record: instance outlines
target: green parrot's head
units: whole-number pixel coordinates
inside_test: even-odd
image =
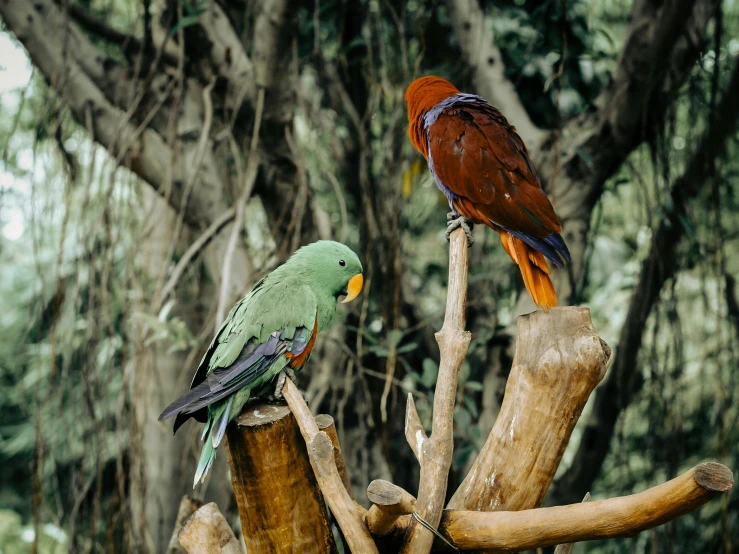
[[[305,246],[296,251],[290,261],[300,264],[303,272],[307,275],[310,284],[328,292],[333,296],[337,297],[344,295],[344,303],[349,302],[358,296],[363,286],[363,267],[357,255],[346,245],[333,241],[323,240]]]

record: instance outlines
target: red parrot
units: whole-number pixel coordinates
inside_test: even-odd
[[[425,158],[438,187],[446,196],[452,211],[448,216],[447,239],[452,230],[462,226],[468,236],[468,244],[472,244],[471,223],[483,223],[499,232],[503,247],[520,269],[525,286],[537,306],[546,309],[557,305],[556,293],[549,277],[550,271],[547,259],[560,268],[570,261],[570,254],[561,235],[561,225],[548,198],[542,189],[539,177],[522,140],[500,112],[480,96],[462,93],[448,81],[434,75],[417,79],[411,83],[405,94],[409,120],[408,134],[413,145]]]

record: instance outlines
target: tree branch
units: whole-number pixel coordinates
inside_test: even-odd
[[[511,511],[487,512],[445,509],[439,528],[441,535],[458,549],[464,551],[513,552],[546,547],[561,543],[635,536],[639,533],[671,521],[695,510],[707,502],[729,491],[734,485],[732,470],[720,464],[710,462],[700,464],[674,479],[636,494],[592,502],[553,507]],[[392,532],[396,540],[404,533],[411,520],[409,516],[400,516]],[[434,551],[448,550],[448,546],[441,539],[434,542]]]
[[[347,468],[343,457],[343,453],[340,445],[337,432],[333,418],[327,414],[319,414],[314,418],[319,430],[325,432],[329,437],[333,447],[335,463],[343,484],[349,496],[353,499],[353,494]]]
[[[148,127],[138,128],[123,111],[109,100],[115,86],[114,81],[122,79],[123,75],[106,71],[107,56],[95,47],[67,21],[63,14],[50,0],[36,0],[30,3],[23,0],[8,0],[0,4],[0,14],[10,29],[23,44],[35,65],[59,94],[78,120],[91,122],[92,138],[104,146],[117,161],[144,179],[163,196],[167,193],[166,188],[171,184],[170,204],[179,211],[185,188],[187,168],[183,161],[191,158],[197,145],[182,141],[182,152],[174,148],[175,159],[171,166],[172,174],[168,175],[167,161],[173,158],[173,150],[159,133]],[[193,189],[192,197],[185,210],[185,221],[196,227],[206,227],[230,208],[222,192],[227,189],[213,157],[213,153],[209,147],[205,154],[198,182]]]
[[[575,543],[573,542],[568,542],[557,545],[555,549],[554,554],[571,554],[573,548]],[[589,492],[585,494],[582,503],[590,502],[590,494]]]
[[[612,82],[595,101],[596,109],[571,120],[563,130],[568,145],[567,152],[560,156],[554,134],[547,139],[533,157],[541,174],[548,180],[556,173],[556,181],[548,183],[549,192],[564,228],[564,235],[572,255],[572,282],[563,271],[557,283],[561,298],[568,298],[572,292],[572,283],[580,281],[592,211],[602,193],[604,184],[632,152],[659,127],[677,92],[686,79],[706,42],[706,28],[719,4],[718,0],[676,0],[664,3],[661,11],[647,10],[642,3],[635,3],[632,19]],[[519,313],[527,311],[529,304],[524,304]]]
[[[622,537],[632,537],[643,531],[663,524],[690,512],[732,488],[734,483],[731,470],[719,463],[703,463],[672,480],[637,494],[593,502],[509,512],[493,512],[445,511],[440,528],[441,534],[462,550],[485,550],[495,552],[514,552],[545,547],[561,543]],[[444,547],[440,540],[437,546]]]
[[[226,14],[217,2],[211,2],[206,10],[199,19],[200,26],[211,44],[210,51],[210,57],[219,75],[227,80],[229,87],[226,99],[227,107],[236,112],[245,98],[250,105],[255,105],[257,98],[257,89],[255,79],[255,72],[252,62],[247,55],[241,40],[236,33]]]
[[[395,523],[400,516],[411,514],[415,511],[416,499],[404,489],[384,480],[373,480],[367,488],[367,495],[372,504],[364,517],[370,532],[374,535],[382,536],[388,534],[393,530]]]
[[[308,448],[308,454],[317,480],[325,499],[349,546],[351,552],[358,553],[378,554],[377,548],[357,507],[345,488],[335,462],[331,439],[325,432],[320,430],[301,394],[292,381],[287,378],[282,393],[298,423],[301,432]]]
[[[500,51],[495,44],[495,38],[491,26],[477,0],[446,0],[450,19],[467,65],[473,71],[473,80],[477,93],[489,101],[504,113],[506,117],[515,127],[529,149],[534,151],[544,137],[544,132],[533,123],[520,100],[513,84],[505,75],[505,66]]]
[[[484,511],[523,510],[539,506],[551,483],[575,425],[592,391],[604,376],[612,354],[611,349],[602,341],[593,327],[588,308],[563,307],[519,317],[515,355],[500,412],[493,428],[470,471],[449,502],[448,508]]]
[[[451,235],[450,246],[448,287],[445,317],[442,328],[436,335],[440,351],[440,365],[435,390],[433,411],[432,434],[419,445],[414,445],[415,438],[409,441],[421,464],[419,489],[416,512],[431,526],[438,527],[444,504],[453,451],[454,406],[456,397],[458,372],[465,358],[471,338],[470,332],[465,331],[465,316],[468,276],[468,249],[465,233],[459,228]],[[401,552],[405,554],[411,553],[424,554],[429,553],[435,536],[414,519],[406,534]],[[406,421],[406,430],[418,424]],[[408,409],[407,414],[414,415],[415,409]],[[417,422],[417,414],[413,419]]]
[[[74,21],[83,29],[88,32],[101,38],[107,42],[120,46],[124,53],[129,57],[142,53],[144,48],[142,43],[139,39],[132,35],[118,30],[110,26],[102,20],[90,14],[88,9],[74,3],[68,2],[63,3]],[[167,63],[171,65],[177,65],[177,53],[172,49],[167,49],[162,54],[162,59]],[[56,1],[57,6],[62,2]]]
[[[730,81],[716,110],[714,118],[682,176],[673,183],[669,199],[665,204],[669,210],[653,236],[648,256],[642,264],[639,280],[634,290],[616,351],[615,361],[609,377],[596,392],[593,408],[572,465],[556,483],[554,497],[559,502],[571,502],[589,490],[598,474],[609,448],[618,417],[642,387],[643,379],[637,362],[642,342],[644,327],[664,285],[678,271],[678,257],[673,253],[687,231],[682,219],[688,202],[698,194],[706,181],[714,175],[713,168],[716,159],[724,153],[727,141],[735,130],[739,115],[739,103],[735,101],[739,93],[739,59],[733,70]]]

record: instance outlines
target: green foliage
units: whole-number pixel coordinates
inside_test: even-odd
[[[150,304],[158,284],[151,279],[143,246],[151,242],[142,220],[147,202],[140,183],[96,147],[41,78],[35,75],[26,90],[4,92],[0,104],[0,231],[20,216],[24,231],[15,239],[0,233],[0,405],[0,505],[14,511],[0,510],[0,551],[23,552],[33,511],[29,498],[39,453],[44,525],[52,525],[40,545],[45,553],[58,529],[75,529],[69,541],[87,545],[117,528],[126,493],[132,461],[133,365],[147,348],[162,346],[162,352],[189,351],[211,337],[185,324],[185,300],[201,296],[214,279],[189,269],[175,298],[154,314]],[[392,424],[401,421],[406,392],[413,393],[423,426],[429,431],[438,363],[431,333],[441,325],[446,296],[447,252],[443,227],[446,203],[405,134],[404,88],[415,75],[435,72],[471,90],[470,72],[464,68],[444,2],[325,1],[300,7],[297,49],[299,90],[294,127],[312,197],[311,209],[320,209],[336,239],[355,245],[367,239],[367,212],[393,215],[374,223],[400,245],[401,291],[412,313],[392,314],[392,282],[383,281],[393,263],[375,243],[366,248],[374,271],[370,298],[357,315],[339,311],[347,342],[334,360],[318,347],[310,365],[317,370],[325,360],[332,372],[324,405],[366,449],[357,455],[370,478],[380,477],[374,443],[391,471],[415,484],[414,475],[403,467],[408,448]],[[609,456],[592,492],[595,499],[632,493],[668,479],[705,458],[739,467],[738,313],[730,313],[728,277],[739,275],[739,154],[735,140],[715,176],[716,189],[705,189],[682,222],[689,232],[673,255],[679,259],[680,274],[665,290],[648,323],[639,362],[646,384],[621,419]],[[672,108],[666,125],[648,145],[633,154],[609,182],[592,216],[585,273],[577,298],[591,309],[596,330],[615,348],[652,234],[666,216],[668,189],[694,150],[710,116],[713,71],[718,67],[720,85],[739,52],[739,15],[734,4],[727,4],[720,51],[706,53]],[[549,129],[590,108],[607,83],[621,51],[630,5],[622,0],[568,1],[510,0],[484,4],[510,78],[535,123]],[[470,311],[474,316],[472,344],[460,375],[455,415],[455,478],[461,477],[485,441],[483,386],[494,364],[488,355],[504,329],[513,323],[520,284],[493,232],[481,232],[473,250],[470,277]],[[581,552],[721,552],[728,540],[739,542],[739,506],[733,497],[638,538],[578,545]],[[280,247],[263,229],[269,225],[260,198],[250,200],[244,232],[256,269],[274,265]],[[140,38],[139,2],[78,2],[92,14]],[[360,127],[326,84],[323,63],[331,63],[353,89],[345,92],[362,109]],[[209,1],[181,2],[182,16],[170,29],[170,41],[181,29],[193,32]],[[389,424],[381,423],[379,404],[389,365],[394,373],[388,400]],[[589,165],[595,160],[563,136],[562,155],[573,149]],[[581,434],[577,428],[559,473],[570,464]],[[122,60],[120,48],[100,42],[110,55]],[[363,187],[377,192],[374,205]],[[375,209],[385,201],[393,210]]]

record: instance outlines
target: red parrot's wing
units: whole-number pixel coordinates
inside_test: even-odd
[[[522,140],[500,112],[485,102],[465,101],[456,103],[443,110],[427,129],[429,149],[429,162],[438,180],[459,198],[458,203],[460,213],[478,222],[491,223],[507,230],[541,238],[560,232],[561,226],[552,206],[542,189],[538,176]]]

